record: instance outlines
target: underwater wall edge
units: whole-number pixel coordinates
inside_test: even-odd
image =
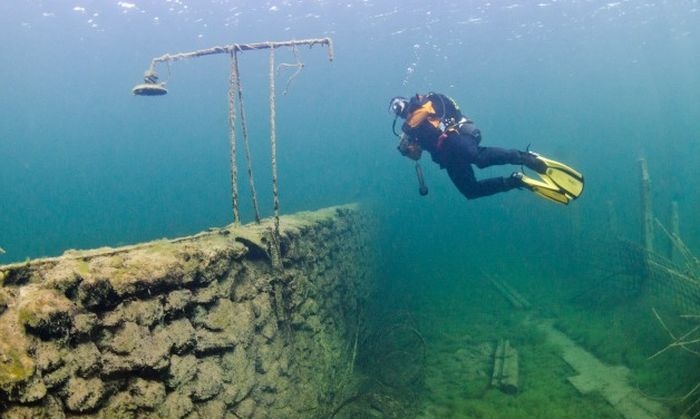
[[[350,389],[360,318],[373,287],[372,229],[365,213],[355,204],[280,217],[279,236],[275,235],[273,219],[245,226],[233,225],[174,240],[161,240],[132,246],[67,252],[56,258],[30,260],[25,263],[0,266],[0,415],[5,418],[20,417],[308,417],[325,417]]]

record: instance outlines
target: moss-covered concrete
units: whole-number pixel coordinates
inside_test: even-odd
[[[352,391],[352,348],[358,332],[358,321],[369,293],[372,266],[369,248],[369,230],[361,211],[353,205],[281,217],[279,238],[274,236],[272,219],[246,226],[232,226],[174,240],[163,240],[126,247],[66,252],[63,256],[0,266],[0,416],[5,417],[259,417],[324,417]]]

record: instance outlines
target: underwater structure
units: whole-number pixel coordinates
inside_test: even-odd
[[[108,418],[129,417],[322,417],[332,411],[345,386],[350,386],[363,310],[370,292],[373,263],[369,247],[371,232],[358,207],[351,205],[280,217],[279,255],[272,244],[272,219],[244,226],[233,225],[174,240],[162,240],[119,248],[103,248],[86,251],[69,251],[59,257],[34,260],[0,267],[0,415],[4,418],[91,416]]]
[[[271,152],[270,156],[275,231],[278,235],[280,209],[277,168],[277,141],[276,100],[277,94],[276,77],[282,69],[291,68],[296,69],[288,78],[282,94],[286,95],[292,81],[300,74],[304,67],[299,54],[299,48],[303,46],[310,48],[319,45],[326,48],[329,61],[334,60],[333,44],[330,38],[279,41],[270,41],[242,44],[236,43],[224,46],[216,46],[200,50],[170,54],[154,57],[144,75],[143,83],[138,84],[131,90],[135,96],[163,96],[167,94],[166,82],[160,82],[156,68],[158,64],[168,64],[182,60],[199,58],[205,56],[227,54],[230,59],[230,68],[228,101],[229,149],[233,223],[240,223],[240,204],[237,156],[238,150],[237,130],[241,131],[243,149],[247,165],[246,169],[254,214],[256,222],[260,222],[260,215],[253,171],[245,104],[239,65],[239,54],[248,51],[268,51],[269,55],[268,75],[269,79],[269,120]],[[277,64],[275,51],[280,48],[290,48],[296,62]]]
[[[330,38],[231,45],[156,57],[132,93],[141,96],[164,96],[168,91],[156,72],[156,64],[216,54],[230,55],[228,112],[233,222],[230,226],[172,240],[163,240],[117,248],[65,252],[61,257],[31,260],[0,267],[0,416],[9,418],[86,416],[110,418],[131,417],[327,417],[337,410],[357,382],[352,380],[364,308],[370,294],[373,263],[369,247],[371,234],[367,219],[355,204],[280,217],[276,159],[275,76],[283,68],[294,68],[283,92],[304,67],[298,56],[298,47],[326,46],[330,60],[334,59]],[[269,112],[274,217],[262,221],[257,203],[238,61],[240,52],[269,50]],[[242,226],[239,207],[236,129],[242,133],[255,222]],[[297,62],[276,64],[275,49],[290,47]]]

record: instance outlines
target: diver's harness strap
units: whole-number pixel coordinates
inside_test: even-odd
[[[442,125],[445,127],[442,130],[442,134],[438,138],[437,144],[436,146],[437,150],[441,150],[445,140],[449,137],[449,133],[454,132],[461,133],[462,127],[467,124],[474,123],[471,120],[463,116],[458,122],[454,118],[450,118],[442,121]]]

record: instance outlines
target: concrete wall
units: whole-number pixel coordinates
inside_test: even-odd
[[[270,219],[259,225],[230,227],[176,240],[164,240],[123,248],[68,252],[60,257],[0,267],[0,415],[4,417],[68,417],[82,415],[101,417],[235,418],[326,417],[350,390],[360,321],[370,289],[372,262],[369,231],[361,212],[352,205],[281,218],[279,243],[275,240]]]

